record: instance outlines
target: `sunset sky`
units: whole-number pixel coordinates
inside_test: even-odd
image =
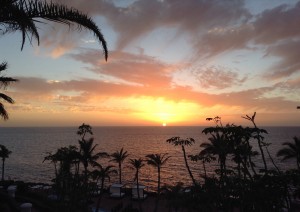
[[[102,49],[91,32],[85,31],[79,32],[66,26],[50,22],[38,25],[41,39],[39,47],[35,39],[30,45],[29,39],[21,52],[21,33],[17,32],[0,36],[0,62],[7,61],[9,65],[5,75],[17,78],[20,82],[12,84],[3,92],[11,97],[17,102],[13,105],[5,104],[10,116],[8,121],[0,120],[0,126],[78,126],[84,122],[94,126],[121,126],[125,125],[136,126],[160,126],[165,122],[167,126],[190,125],[211,125],[204,118],[221,116],[223,123],[251,125],[240,116],[257,112],[257,122],[258,126],[275,125],[300,126],[300,110],[295,109],[300,105],[300,1],[290,0],[116,0],[60,0],[59,2],[78,9],[90,15],[100,28],[107,42],[109,51],[108,62],[104,58]]]

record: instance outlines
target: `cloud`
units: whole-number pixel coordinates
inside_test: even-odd
[[[83,37],[84,33],[85,32],[81,32],[76,28],[72,26],[64,25],[56,23],[52,23],[47,26],[39,27],[43,29],[42,31],[41,29],[41,41],[40,46],[44,48],[41,50],[53,58],[57,58],[69,52],[75,48],[82,42],[81,37]]]
[[[172,78],[171,74],[177,66],[164,63],[152,57],[147,56],[141,54],[137,55],[129,53],[113,51],[110,55],[110,59],[108,63],[99,60],[99,55],[94,51],[86,51],[79,54],[72,54],[71,57],[79,61],[81,61],[90,65],[89,70],[102,75],[109,76],[111,80],[115,79],[114,80],[120,83],[125,83],[134,84],[142,86],[149,86],[164,87],[171,84]]]
[[[20,78],[21,86],[13,86],[11,96],[17,101],[16,106],[26,108],[33,108],[40,107],[39,110],[47,111],[67,111],[71,108],[75,111],[81,110],[83,111],[100,109],[102,112],[105,108],[112,111],[129,110],[134,110],[131,106],[123,106],[120,102],[125,102],[129,99],[141,99],[148,97],[154,100],[163,98],[166,101],[179,102],[189,102],[198,105],[203,108],[210,108],[218,106],[233,107],[237,107],[245,111],[249,110],[262,111],[286,111],[298,103],[279,96],[271,97],[267,97],[268,93],[273,92],[276,87],[268,87],[235,92],[230,92],[218,94],[211,94],[194,91],[191,87],[185,86],[175,86],[171,87],[167,85],[164,87],[143,87],[131,85],[108,83],[98,80],[85,79],[79,80],[62,81],[55,83],[50,83],[43,79],[35,78]],[[114,102],[115,106],[110,106],[105,102]]]
[[[109,24],[114,30],[118,34],[117,49],[121,50],[138,39],[139,39],[158,28],[173,28],[177,31],[177,35],[181,35],[188,34],[192,37],[201,35],[204,31],[212,29],[216,27],[222,27],[226,25],[239,23],[251,18],[251,15],[245,7],[244,2],[239,0],[228,1],[210,0],[199,1],[191,0],[187,0],[183,1],[179,0],[166,0],[162,1],[156,0],[137,0],[127,4],[124,6],[118,6],[111,1],[101,0],[90,0],[88,5],[84,0],[73,1],[69,0],[59,1],[59,2],[78,8],[89,14],[98,15],[106,18]]]
[[[272,46],[267,49],[267,54],[273,56],[277,56],[275,57],[281,58],[278,63],[273,65],[265,76],[269,79],[279,79],[287,77],[291,75],[300,71],[300,63],[299,59],[300,49],[300,40],[295,41],[291,40],[292,41],[286,41],[280,44]]]
[[[259,14],[254,23],[255,32],[256,36],[255,39],[256,43],[261,44],[271,44],[276,43],[281,40],[296,38],[299,38],[300,32],[299,24],[300,18],[300,2],[294,5],[290,5],[284,4],[274,8],[270,10],[266,10],[260,14]]]
[[[220,89],[229,88],[235,85],[240,85],[244,82],[246,81],[247,77],[240,79],[239,74],[227,68],[219,66],[213,66],[209,67],[205,67],[199,70],[195,71],[192,72],[195,77],[200,83],[201,87],[206,88],[206,89],[213,88]]]

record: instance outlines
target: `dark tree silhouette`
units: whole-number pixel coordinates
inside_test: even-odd
[[[129,155],[126,150],[125,152],[122,147],[121,150],[115,152],[110,155],[113,158],[110,161],[117,163],[118,163],[119,173],[119,183],[122,184],[122,164],[124,161]]]
[[[213,161],[217,159],[209,153],[205,151],[201,151],[199,154],[195,155],[189,155],[188,157],[193,161],[198,162],[196,161],[201,161],[202,163],[204,173],[204,177],[206,180],[207,176],[207,175],[205,163],[211,163],[209,162]]]
[[[23,47],[27,36],[31,41],[32,37],[38,40],[39,44],[39,36],[38,29],[35,23],[46,23],[43,21],[52,21],[58,23],[65,24],[69,26],[76,23],[78,30],[86,29],[92,31],[101,44],[105,55],[106,60],[108,56],[108,52],[106,42],[100,30],[93,20],[85,14],[73,8],[68,8],[67,6],[57,3],[35,0],[0,0],[0,30],[2,34],[9,33],[7,32],[21,31],[22,35],[22,45],[21,50]]]
[[[26,37],[31,41],[33,37],[39,42],[39,36],[37,23],[47,23],[44,21],[50,21],[63,24],[70,26],[76,24],[78,32],[84,29],[91,31],[101,44],[104,52],[105,60],[108,58],[108,51],[106,42],[100,30],[93,20],[90,17],[74,8],[68,8],[67,6],[57,3],[35,0],[0,0],[0,34],[2,35],[10,32],[21,31],[22,35],[22,41],[21,50],[23,49]],[[2,103],[0,101],[0,115],[4,120],[8,120],[8,115]],[[13,103],[13,99],[1,93],[0,94],[0,100],[3,100],[9,103]],[[0,80],[0,84],[12,82],[16,81],[16,79],[10,78],[2,78]],[[2,63],[0,66],[0,72],[2,69],[6,69],[6,63]]]
[[[6,70],[7,68],[7,64],[8,63],[4,62],[0,64],[0,89],[5,89],[10,83],[15,82],[18,80],[13,78],[9,77],[6,77],[1,74],[1,72]],[[5,93],[0,93],[0,116],[5,120],[7,120],[9,117],[7,112],[2,102],[4,99],[4,101],[9,103],[12,104],[14,103],[14,100],[10,97],[4,94]]]
[[[227,156],[230,152],[230,148],[228,140],[224,137],[226,137],[225,134],[221,134],[217,132],[216,134],[211,134],[212,137],[207,138],[210,142],[211,143],[205,142],[200,145],[203,149],[200,153],[205,155],[206,154],[217,155],[220,166],[220,170],[221,174],[220,177],[222,181],[224,175],[226,172],[226,160]]]
[[[93,134],[92,127],[90,125],[86,124],[83,123],[82,125],[78,127],[77,133],[80,137],[81,135],[81,139],[84,140],[86,134],[94,135]]]
[[[258,143],[258,144],[262,158],[264,166],[265,171],[269,170],[268,169],[266,161],[265,156],[263,149],[263,145],[264,147],[265,145],[263,141],[262,142],[263,138],[261,135],[261,133],[267,133],[264,129],[263,131],[258,128],[255,122],[255,119],[256,113],[255,111],[252,117],[248,116],[247,114],[246,117],[241,117],[247,120],[251,121],[254,126],[254,129],[256,134],[255,138],[257,139]]]
[[[113,174],[117,174],[117,171],[111,168],[114,168],[114,166],[110,166],[104,167],[97,163],[95,163],[94,166],[96,169],[91,173],[94,179],[98,180],[97,181],[101,180],[100,197],[98,199],[96,207],[96,211],[98,211],[98,209],[100,206],[101,201],[103,193],[104,185],[105,178],[106,180],[107,178],[110,182],[110,176]]]
[[[167,154],[149,154],[147,155],[146,156],[147,160],[146,158],[147,164],[148,164],[156,168],[157,168],[158,177],[157,192],[157,198],[155,204],[155,210],[153,211],[157,211],[158,207],[158,204],[160,195],[160,191],[161,175],[161,169],[164,164],[165,166],[165,164],[170,157],[171,156],[167,156]]]
[[[147,164],[148,164],[156,168],[157,168],[158,178],[157,193],[159,196],[160,192],[161,175],[160,177],[160,175],[162,166],[166,164],[166,163],[170,157],[171,156],[167,156],[167,154],[148,154],[147,156],[146,154],[146,158]]]
[[[285,142],[281,145],[287,146],[281,149],[277,152],[277,156],[282,157],[282,161],[286,161],[284,160],[295,158],[296,160],[297,167],[300,171],[300,139],[298,137],[294,137],[294,142]]]
[[[138,198],[139,204],[139,208],[141,212],[142,210],[140,199],[139,184],[139,173],[141,168],[145,166],[145,164],[144,164],[142,159],[140,158],[138,159],[131,159],[130,158],[129,163],[132,169],[135,169],[135,178],[137,189]]]
[[[188,164],[187,159],[185,148],[185,146],[190,146],[195,143],[195,140],[193,138],[189,138],[183,139],[179,137],[173,137],[169,139],[168,138],[166,142],[167,142],[175,146],[181,146],[183,154],[186,167],[191,178],[193,183],[195,186],[197,185],[196,180],[195,180],[193,175]]]
[[[7,159],[12,152],[5,147],[4,145],[0,145],[0,156],[2,159],[2,181],[4,181],[4,177],[5,163],[6,157]]]

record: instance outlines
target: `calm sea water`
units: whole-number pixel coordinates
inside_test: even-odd
[[[179,136],[183,138],[191,137],[195,139],[196,143],[192,146],[186,148],[188,154],[197,154],[200,150],[200,144],[207,141],[207,136],[202,133],[203,127],[93,127],[95,142],[97,145],[97,151],[103,151],[111,153],[123,147],[130,154],[129,158],[134,158],[143,157],[147,154],[158,153],[168,153],[171,157],[167,163],[162,169],[162,183],[173,184],[180,181],[187,184],[191,183],[185,167],[182,152],[180,147],[175,147],[167,143],[166,140],[174,136]],[[63,128],[0,128],[0,143],[6,146],[12,153],[6,161],[6,179],[21,180],[28,182],[37,182],[50,183],[54,175],[54,165],[47,162],[42,162],[48,151],[54,153],[58,148],[71,145],[78,145],[77,127]],[[282,164],[276,156],[276,152],[280,149],[283,142],[292,142],[294,136],[300,137],[300,127],[265,127],[269,133],[265,137],[265,141],[271,143],[269,150],[277,163],[283,169],[295,167],[295,162],[292,160]],[[147,165],[141,169],[141,178],[142,182],[151,188],[155,188],[157,176],[156,170]],[[134,179],[134,170],[131,170],[125,162],[123,172],[123,177],[126,183],[131,183]],[[200,179],[200,174],[203,174],[202,165],[199,163],[190,162],[195,177]],[[208,172],[212,173],[217,164],[208,164]],[[106,159],[102,159],[98,161],[105,165],[109,164],[114,165]],[[262,165],[258,155],[256,162],[258,166]],[[111,183],[117,180],[117,176],[111,178]]]

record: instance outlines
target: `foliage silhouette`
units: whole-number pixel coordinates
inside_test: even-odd
[[[146,158],[147,164],[153,166],[155,168],[157,168],[158,177],[157,186],[157,199],[155,203],[155,210],[153,211],[157,211],[158,207],[158,205],[160,194],[161,175],[161,170],[162,166],[166,164],[166,163],[170,157],[171,156],[167,156],[167,154],[149,154],[145,156],[147,157]]]
[[[12,32],[21,31],[22,37],[21,51],[23,48],[25,43],[26,37],[31,41],[34,37],[37,41],[39,45],[39,35],[38,28],[35,24],[40,23],[46,24],[46,21],[51,21],[57,23],[64,24],[68,26],[76,25],[78,31],[85,29],[93,32],[95,36],[102,46],[105,59],[106,61],[108,57],[108,51],[106,41],[100,30],[93,20],[90,17],[74,8],[68,8],[67,6],[57,3],[35,0],[0,0],[0,31],[2,35]],[[0,87],[9,83],[17,81],[16,79],[3,77],[1,75],[0,80]],[[8,120],[8,115],[2,103],[0,101],[0,115],[4,120]],[[9,103],[14,103],[13,99],[0,92],[0,100],[3,100]],[[4,61],[0,66],[0,72],[6,69],[7,65]]]
[[[6,158],[9,158],[9,156],[12,152],[5,147],[4,145],[0,145],[0,158],[2,158],[2,181],[4,181],[4,177],[5,163]]]
[[[0,93],[0,115],[4,120],[7,120],[9,117],[7,112],[2,102],[1,101],[4,100],[4,101],[9,103],[12,104],[14,103],[14,100],[10,97],[4,94],[5,93]],[[10,77],[6,77],[2,75],[0,75],[0,89],[3,88],[5,89],[9,84],[13,82],[17,82],[19,80]],[[7,69],[7,64],[8,63],[4,62],[0,64],[0,74]]]
[[[282,161],[283,161],[294,158],[296,159],[297,168],[300,170],[300,140],[299,138],[295,136],[293,139],[294,139],[294,142],[285,142],[281,145],[286,146],[278,151],[277,154],[278,157],[282,157]]]
[[[100,197],[98,199],[96,207],[96,210],[97,212],[100,206],[100,205],[104,190],[104,182],[106,178],[110,181],[110,178],[111,174],[117,174],[117,171],[111,168],[114,168],[114,166],[108,166],[104,167],[97,163],[93,165],[96,169],[91,172],[92,177],[98,182],[100,179],[101,181]]]
[[[73,8],[68,8],[67,6],[57,3],[35,0],[0,0],[0,26],[4,27],[0,29],[3,34],[20,30],[22,34],[22,44],[21,48],[22,50],[27,36],[31,42],[32,37],[33,38],[37,39],[39,45],[39,37],[38,28],[35,23],[47,23],[43,21],[50,21],[71,26],[72,24],[76,24],[78,30],[86,29],[94,33],[95,36],[101,44],[104,52],[105,59],[107,60],[108,52],[106,42],[100,30],[93,20],[85,14]]]
[[[183,139],[179,137],[173,137],[171,138],[166,140],[166,142],[171,144],[175,146],[181,146],[183,154],[186,167],[194,185],[195,185],[196,187],[197,183],[191,171],[187,161],[186,151],[185,150],[185,146],[190,146],[195,143],[195,140],[193,138],[189,138]]]
[[[119,183],[122,184],[122,164],[124,161],[129,155],[126,150],[125,152],[122,147],[120,151],[116,151],[110,155],[113,158],[110,161],[117,163],[118,163],[119,175]]]
[[[139,186],[139,173],[141,168],[145,166],[144,162],[142,158],[137,158],[139,159],[129,159],[129,164],[132,169],[135,169],[135,178],[134,178],[136,182],[138,198],[139,203],[139,207],[140,211],[142,211],[140,195],[139,188],[140,184]]]

